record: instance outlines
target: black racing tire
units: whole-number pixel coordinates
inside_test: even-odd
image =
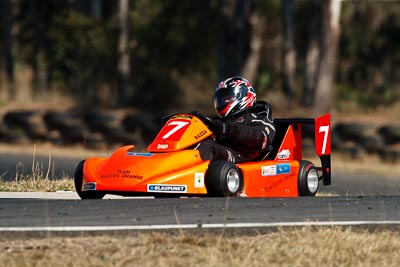
[[[104,149],[107,147],[107,143],[104,137],[101,133],[89,133],[88,136],[85,137],[84,144],[83,144],[85,148],[94,149]]]
[[[393,125],[389,125],[381,127],[378,131],[378,132],[384,139],[386,144],[394,144],[400,141],[400,124],[397,124]]]
[[[97,191],[82,191],[83,175],[83,168],[85,161],[86,160],[81,160],[83,161],[79,162],[76,168],[75,172],[74,183],[76,191],[78,195],[81,199],[102,199],[105,195],[105,193]]]
[[[25,125],[24,126],[25,131],[28,137],[33,140],[44,140],[48,132],[46,126],[40,121],[36,121],[36,122],[32,120],[33,121],[27,121]]]
[[[8,129],[7,127],[3,127],[2,123],[0,123],[0,141],[8,143],[17,144],[25,144],[29,143],[29,141],[24,133],[20,131],[18,131],[14,129]]]
[[[136,147],[139,142],[140,141],[136,140],[134,134],[131,132],[129,132],[122,127],[112,127],[108,128],[105,128],[103,132],[103,133],[110,144],[116,144],[121,143],[125,145],[126,144],[134,144],[136,145]]]
[[[11,111],[5,114],[3,118],[4,122],[10,127],[23,126],[27,124],[32,118],[32,117],[36,115],[37,112],[35,111],[31,111],[18,110],[14,111]]]
[[[335,126],[333,130],[334,133],[339,135],[342,140],[347,141],[351,140],[352,141],[356,141],[358,140],[360,136],[373,135],[375,134],[376,126],[371,124],[359,123],[354,122],[352,123],[340,123]]]
[[[386,146],[385,148],[384,146],[380,154],[382,160],[392,163],[395,163],[400,161],[400,149],[395,147],[396,146]]]
[[[61,131],[62,140],[66,145],[79,143],[80,144],[84,143],[85,139],[85,138],[90,132],[84,124],[80,122],[73,122],[71,121],[62,126],[60,131]]]
[[[385,145],[382,136],[378,135],[375,135],[371,136],[360,136],[358,143],[359,144],[364,148],[367,153],[374,153],[379,154],[384,146]]]
[[[44,113],[43,119],[45,123],[47,128],[49,131],[56,130],[61,130],[61,129],[65,124],[66,122],[71,120],[71,116],[68,112],[60,111],[48,111],[45,115]]]
[[[121,125],[128,131],[134,133],[139,129],[141,132],[141,136],[146,142],[148,141],[150,142],[156,135],[159,129],[159,117],[152,113],[142,112],[139,114],[129,114],[122,120]]]
[[[101,132],[105,129],[119,126],[118,123],[119,125],[118,119],[119,119],[118,115],[111,113],[108,112],[104,110],[91,109],[84,112],[83,118],[85,122],[88,126],[91,131],[96,132]]]
[[[211,161],[208,167],[205,178],[205,182],[207,190],[209,196],[218,197],[238,196],[243,188],[243,176],[241,172],[233,162],[225,161]]]
[[[299,196],[315,196],[318,190],[319,184],[319,177],[318,172],[316,168],[313,163],[309,161],[302,160],[298,162],[300,163],[298,175],[298,188]]]

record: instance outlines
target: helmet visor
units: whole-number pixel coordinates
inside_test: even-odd
[[[240,99],[240,89],[237,87],[233,88],[221,88],[216,91],[214,101],[214,105],[217,112],[221,115],[220,112],[224,111],[228,105],[238,99]]]

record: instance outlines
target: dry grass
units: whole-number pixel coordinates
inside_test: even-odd
[[[74,183],[72,178],[66,177],[59,179],[49,179],[49,167],[45,173],[44,167],[38,164],[37,165],[33,159],[32,170],[26,175],[25,167],[21,163],[17,164],[17,170],[16,177],[11,181],[5,181],[0,178],[0,192],[53,192],[63,190],[67,191],[74,190]]]
[[[50,152],[48,154],[48,167],[39,164],[36,160],[36,147],[34,144],[33,149],[33,155],[31,168],[28,174],[25,167],[22,163],[18,163],[16,167],[17,172],[14,180],[10,181],[3,181],[0,175],[0,192],[53,192],[63,190],[67,190],[69,191],[74,189],[74,185],[73,180],[68,177],[65,177],[61,179],[49,179],[50,172],[52,167],[52,160]]]
[[[168,233],[153,232],[120,236],[74,237],[54,237],[36,240],[26,239],[0,241],[0,265],[9,267],[18,266],[379,266],[397,266],[400,261],[400,233],[387,230],[372,233],[365,230],[355,230],[351,228],[319,228],[305,227],[305,228],[281,230],[255,236],[228,236],[208,234]]]
[[[26,177],[21,179],[10,181],[4,181],[0,180],[0,192],[47,192],[66,191],[70,191],[75,190],[73,180],[66,178],[54,180],[39,178]]]

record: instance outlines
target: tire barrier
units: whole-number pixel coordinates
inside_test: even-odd
[[[364,155],[378,155],[382,160],[390,162],[400,162],[400,124],[390,125],[379,125],[363,123],[341,122],[332,125],[331,142],[332,151],[346,155],[353,159],[361,158]],[[314,144],[313,139],[314,131],[313,126],[305,125],[302,130],[303,136],[303,150],[310,152],[314,150]]]
[[[0,122],[0,142],[16,144],[28,144],[32,142],[47,142],[64,146],[79,145],[91,149],[99,149],[112,148],[133,143],[138,149],[144,149],[154,138],[161,126],[161,118],[164,114],[154,114],[149,112],[126,110],[119,111],[94,109],[75,108],[68,110],[13,110],[3,113]],[[343,153],[355,159],[366,154],[374,154],[380,156],[384,161],[395,162],[400,161],[400,124],[386,125],[379,125],[363,123],[338,122],[332,126],[331,143],[333,152]],[[303,151],[313,151],[314,147],[313,137],[314,131],[313,126],[304,125],[303,130]]]
[[[9,111],[2,115],[0,122],[0,142],[16,144],[27,144],[31,142],[48,142],[62,146],[81,145],[87,148],[94,149],[101,149],[120,146],[128,144],[133,144],[140,149],[144,149],[147,144],[156,134],[160,126],[160,119],[161,115],[157,116],[149,113],[129,111],[117,112],[103,110],[87,109],[75,109],[71,110],[56,111],[54,110],[17,110]]]
[[[354,157],[358,157],[365,153],[368,154],[375,154],[380,156],[384,161],[395,162],[400,160],[400,125],[385,125],[381,126],[372,124],[348,123],[340,123],[333,128],[332,135],[336,135],[339,143],[337,145],[339,150],[343,144],[355,154]]]

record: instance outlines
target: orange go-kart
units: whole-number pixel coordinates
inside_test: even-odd
[[[88,158],[78,164],[75,174],[75,187],[78,194],[82,199],[102,198],[107,194],[113,194],[125,196],[153,196],[157,197],[202,196],[284,197],[314,196],[318,190],[320,179],[324,185],[331,185],[330,132],[330,114],[313,119],[298,118],[286,119],[275,119],[276,135],[274,140],[259,160],[237,164],[226,161],[216,161],[202,160],[198,150],[194,149],[197,144],[204,139],[212,137],[213,133],[207,128],[208,118],[196,112],[186,114],[176,114],[169,116],[162,128],[154,140],[147,148],[147,152],[137,152],[134,145],[130,145],[119,148],[108,158]],[[315,150],[321,161],[321,167],[317,167],[311,162],[303,159],[302,152],[302,125],[314,125],[315,145]]]

